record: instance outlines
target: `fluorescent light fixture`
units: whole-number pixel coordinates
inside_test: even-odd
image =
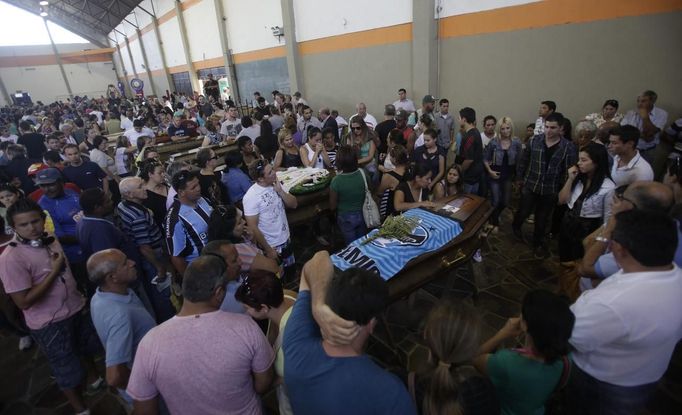
[[[43,0],[39,2],[39,5],[44,6],[46,6],[50,3],[46,0]]]

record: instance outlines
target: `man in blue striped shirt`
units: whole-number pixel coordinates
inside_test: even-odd
[[[209,218],[213,209],[207,201],[201,197],[201,190],[198,173],[190,171],[181,171],[172,178],[172,186],[177,192],[177,198],[173,203],[166,217],[165,229],[168,251],[171,256],[171,262],[177,271],[182,275],[189,264],[200,255],[201,250],[208,241],[207,231]]]
[[[170,290],[166,288],[160,291],[155,288],[164,286],[167,273],[171,268],[168,256],[162,249],[163,237],[161,231],[154,220],[153,214],[142,203],[147,196],[143,180],[138,177],[129,177],[122,180],[119,184],[120,192],[123,200],[117,206],[121,229],[138,248],[142,256],[140,265],[145,273],[145,278],[141,278],[160,323],[174,316],[175,312],[170,301]],[[153,278],[157,276],[156,287],[152,285]]]

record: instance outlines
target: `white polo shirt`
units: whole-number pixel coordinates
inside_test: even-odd
[[[654,177],[653,171],[650,164],[640,155],[639,150],[633,159],[625,166],[619,167],[618,166],[620,159],[619,155],[615,155],[613,165],[611,171],[611,176],[617,187],[624,185],[627,185],[636,181],[653,181]]]
[[[584,292],[571,307],[576,319],[570,343],[577,349],[572,355],[574,363],[584,371],[599,380],[619,386],[636,386],[658,381],[666,370],[676,344],[682,337],[682,270],[674,265],[671,271],[631,273],[618,272],[605,280],[595,289]]]

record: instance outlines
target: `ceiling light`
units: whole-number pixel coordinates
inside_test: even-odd
[[[43,0],[39,2],[39,5],[44,6],[46,6],[50,3],[46,0]]]
[[[44,17],[48,16],[48,13],[44,11],[42,11],[41,13],[40,11],[40,16],[43,17]]]

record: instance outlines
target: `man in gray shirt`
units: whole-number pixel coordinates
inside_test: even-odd
[[[437,144],[440,149],[446,154],[453,141],[454,135],[454,119],[450,113],[449,115],[449,101],[444,98],[439,101],[439,112],[436,113],[435,117],[435,121],[438,132]]]

